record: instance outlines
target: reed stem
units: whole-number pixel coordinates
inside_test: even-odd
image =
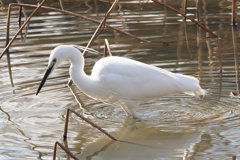
[[[22,25],[18,31],[16,32],[14,36],[11,40],[11,41],[8,42],[5,48],[2,53],[1,52],[0,59],[1,59],[4,53],[7,52],[9,48],[12,44],[16,38],[25,26],[30,20],[33,16],[41,7],[47,0],[43,0],[38,6],[27,19]],[[10,14],[8,14],[8,18],[10,22]],[[10,3],[9,8],[11,8],[12,3],[11,5]],[[9,33],[9,29],[8,27],[8,31]],[[11,9],[10,10],[11,12]]]

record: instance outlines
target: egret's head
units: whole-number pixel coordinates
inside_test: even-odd
[[[64,45],[60,45],[62,46],[59,46],[53,49],[50,55],[48,65],[48,69],[47,69],[43,78],[40,84],[36,93],[36,95],[39,93],[44,84],[48,77],[57,66],[65,59],[66,59],[67,49],[68,48],[70,47],[65,45]]]
[[[48,77],[54,69],[58,67],[58,65],[60,65],[62,61],[66,60],[64,59],[69,59],[71,62],[72,63],[78,64],[82,66],[84,65],[83,55],[82,54],[77,48],[78,48],[77,46],[69,45],[61,45],[53,49],[50,55],[48,64],[48,68],[42,80],[36,93],[36,95],[39,93],[45,82]],[[89,49],[86,50],[89,51]]]
[[[72,48],[74,48],[73,46],[69,45],[60,45],[53,49],[50,55],[48,65],[49,68],[52,67],[52,70],[58,67],[61,63],[63,61],[66,59],[68,59],[69,52],[70,53],[72,52]]]

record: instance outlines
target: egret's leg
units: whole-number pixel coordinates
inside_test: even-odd
[[[124,102],[124,104],[122,106],[123,109],[128,116],[132,118],[137,118],[136,113],[136,104],[130,101],[126,102]]]
[[[130,113],[130,114],[127,115],[130,116],[132,118],[137,119],[136,112],[135,108],[131,107],[127,107]]]
[[[123,109],[127,116],[131,117],[132,119],[133,117],[133,113],[132,115],[131,111],[128,109],[129,108],[124,105],[120,105],[122,109]]]
[[[127,106],[128,111],[129,109],[130,114],[128,114],[129,117],[133,119],[134,119],[139,122],[140,121],[142,121],[142,119],[137,116],[136,111],[136,106],[138,105],[133,105],[135,106]]]
[[[75,98],[79,105],[81,109],[85,109],[86,111],[86,109],[83,102],[80,97],[77,93],[73,86],[72,85],[68,85],[69,88],[71,92]]]
[[[67,84],[69,86],[71,86],[73,83],[72,79],[70,78]]]

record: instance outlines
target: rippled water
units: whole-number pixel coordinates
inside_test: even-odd
[[[165,160],[176,159],[200,160],[213,159],[232,159],[232,155],[239,157],[240,124],[239,113],[239,100],[230,98],[228,94],[232,91],[239,92],[239,69],[238,62],[239,26],[233,28],[231,24],[231,3],[227,1],[214,0],[210,2],[201,1],[199,5],[200,9],[200,22],[220,37],[220,46],[222,62],[220,61],[217,46],[215,39],[206,39],[209,35],[190,21],[185,22],[181,16],[150,1],[121,1],[106,24],[118,28],[151,42],[143,43],[110,29],[105,29],[96,40],[92,47],[100,52],[101,55],[87,54],[85,71],[90,74],[93,64],[102,57],[104,38],[108,39],[114,55],[127,57],[175,72],[191,75],[200,78],[201,86],[209,92],[205,99],[200,101],[183,94],[164,97],[158,100],[144,104],[138,107],[138,113],[143,121],[137,122],[126,117],[122,109],[116,106],[112,106],[89,98],[78,90],[76,90],[85,105],[86,109],[81,109],[66,84],[69,78],[68,69],[69,65],[67,61],[51,75],[40,94],[36,97],[35,93],[47,66],[49,54],[54,47],[60,44],[71,44],[86,45],[97,27],[97,24],[78,18],[46,10],[39,10],[30,23],[25,42],[18,38],[10,48],[11,65],[14,87],[11,86],[6,55],[0,61],[1,75],[0,86],[0,159],[52,159],[53,149],[55,141],[63,143],[62,138],[66,109],[70,107],[83,114],[97,124],[117,138],[132,143],[120,142],[114,142],[82,120],[73,115],[70,120],[67,145],[71,152],[80,159],[102,160],[111,159],[150,159],[154,160],[159,159]],[[65,9],[100,21],[104,15],[107,5],[105,1],[75,1],[67,1],[62,4]],[[5,36],[7,8],[9,1],[2,4],[0,15],[0,42],[1,51],[5,44]],[[15,7],[12,11],[11,22],[11,37],[15,34],[18,28],[17,15],[18,11]],[[187,11],[190,16],[196,17],[196,2],[190,1]],[[49,1],[44,6],[60,8],[59,1]],[[67,159],[66,154],[59,148],[57,154],[58,159]],[[164,1],[177,9],[181,8],[180,2]],[[26,8],[27,15],[31,14],[33,8]],[[23,2],[35,4],[34,0]],[[221,64],[223,72],[219,73]]]

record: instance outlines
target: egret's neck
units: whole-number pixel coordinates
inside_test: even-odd
[[[76,58],[76,56],[70,56],[69,59],[71,63],[70,70],[70,75],[75,85],[77,85],[78,88],[86,94],[92,94],[88,92],[91,91],[91,87],[93,87],[92,83],[93,84],[94,83],[90,76],[87,75],[84,71],[84,58],[81,54],[79,57],[79,54]]]
[[[75,83],[79,81],[85,80],[85,78],[89,78],[88,77],[84,71],[84,67],[85,63],[84,62],[84,58],[80,52],[78,53],[74,52],[70,54],[69,55],[68,59],[69,59],[71,63],[70,70],[70,75],[73,80]]]

